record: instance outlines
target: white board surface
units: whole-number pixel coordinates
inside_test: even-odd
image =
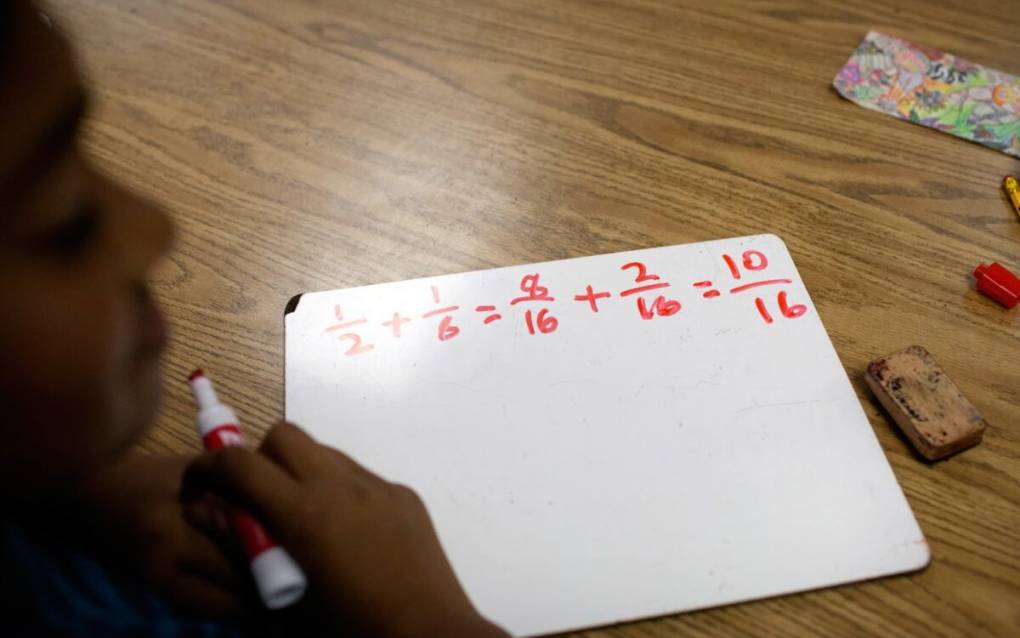
[[[518,635],[537,635],[731,603],[919,569],[929,562],[929,550],[783,242],[774,235],[759,235],[305,294],[286,316],[286,416],[324,443],[341,449],[387,479],[410,485],[422,495],[459,578],[480,611]],[[510,300],[540,295],[544,286],[554,301]],[[628,289],[665,283],[670,286],[622,295]],[[588,287],[611,296],[581,299]],[[645,264],[647,277],[636,284],[637,265]]]

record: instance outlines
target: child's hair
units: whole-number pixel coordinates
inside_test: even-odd
[[[9,33],[12,21],[10,16],[12,3],[6,0],[0,0],[0,68],[2,68],[7,57],[7,50],[9,42]]]

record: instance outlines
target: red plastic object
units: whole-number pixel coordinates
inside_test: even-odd
[[[973,274],[977,282],[977,290],[990,297],[1006,308],[1014,308],[1020,301],[1020,278],[998,263],[993,263],[989,265],[982,264],[976,267]]]

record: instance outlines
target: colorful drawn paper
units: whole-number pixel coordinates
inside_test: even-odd
[[[844,97],[864,107],[958,136],[1020,158],[1020,78],[967,61],[954,55],[916,45],[892,36],[871,30],[833,80],[833,86]]]

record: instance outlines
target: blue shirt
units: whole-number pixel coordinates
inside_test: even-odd
[[[136,579],[109,569],[93,558],[67,547],[33,538],[19,526],[0,522],[0,551],[3,586],[0,596],[4,610],[0,633],[11,638],[25,636],[52,636],[75,637],[98,636],[121,637],[126,636],[220,638],[239,636],[237,628],[208,622],[183,619],[172,611],[167,604]]]

